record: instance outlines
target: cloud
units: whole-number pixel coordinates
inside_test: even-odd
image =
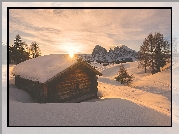
[[[55,48],[50,52],[54,53],[58,48],[60,52],[65,52],[68,50],[63,50],[63,46],[70,44],[81,46],[79,52],[84,53],[91,53],[95,45],[99,44],[108,49],[110,45],[121,44],[125,43],[125,45],[131,44],[128,47],[135,48],[133,47],[142,44],[135,44],[140,41],[142,42],[149,33],[160,32],[166,36],[171,36],[171,14],[170,10],[162,9],[155,10],[153,9],[114,9],[103,10],[101,9],[41,9],[10,9],[10,34],[14,35],[13,34],[14,32],[18,32],[22,33],[23,38],[29,41],[39,41],[37,42],[43,46],[44,53],[48,53],[47,46],[53,45]]]

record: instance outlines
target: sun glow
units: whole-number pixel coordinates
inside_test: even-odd
[[[74,53],[73,52],[69,52],[69,55],[72,59],[74,57]]]
[[[64,51],[66,51],[69,55],[70,58],[73,58],[75,55],[76,54],[81,51],[80,46],[72,43],[67,43],[67,44],[63,46]]]

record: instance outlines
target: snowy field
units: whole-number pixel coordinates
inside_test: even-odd
[[[146,107],[151,108],[159,112],[169,116],[171,115],[171,107],[170,109],[171,103],[171,87],[170,89],[171,83],[171,70],[169,69],[159,73],[152,75],[149,73],[143,74],[144,70],[142,69],[138,69],[137,66],[137,62],[130,62],[132,63],[127,63],[123,64],[129,73],[129,74],[133,74],[135,78],[134,81],[130,87],[126,86],[124,86],[114,80],[114,77],[117,72],[119,68],[119,65],[111,65],[111,66],[101,69],[103,74],[103,76],[99,78],[99,84],[98,89],[99,87],[99,93],[101,93],[102,97],[109,98],[122,98],[126,100],[129,100],[135,103]]]
[[[95,99],[80,103],[74,103],[42,104],[35,103],[31,97],[27,93],[20,89],[17,89],[14,84],[14,78],[11,73],[13,69],[14,65],[10,65],[9,90],[9,125],[12,126],[171,126],[171,98],[169,97],[171,93],[170,88],[170,74],[170,70],[164,70],[163,72],[153,75],[147,74],[143,74],[142,71],[137,69],[137,62],[130,63],[125,63],[124,65],[127,69],[129,73],[133,73],[135,77],[134,84],[130,87],[124,86],[114,80],[114,78],[118,71],[119,65],[115,65],[103,66],[99,64],[95,64],[98,70],[99,70],[104,74],[98,78],[98,94],[103,98],[99,99]],[[5,75],[5,70],[4,68],[3,79],[3,83],[6,84]],[[179,122],[178,121],[178,117],[174,115],[175,121]],[[177,102],[173,104],[177,107]],[[179,111],[173,111],[176,113]]]

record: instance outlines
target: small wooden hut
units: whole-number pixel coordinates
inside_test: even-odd
[[[52,61],[46,56],[47,61],[46,59],[45,61],[45,56],[41,56],[40,58],[33,59],[25,62],[16,66],[14,70],[15,78],[15,84],[17,87],[26,91],[34,98],[39,102],[41,103],[70,102],[79,102],[93,98],[97,98],[97,94],[98,90],[97,88],[98,84],[97,79],[98,77],[95,75],[102,75],[101,73],[96,70],[96,69],[86,62],[81,60],[77,60],[69,61],[67,60],[67,56],[62,56],[58,58],[58,55],[54,55],[56,56],[51,56]],[[32,71],[34,70],[35,72],[29,72],[30,70]],[[39,74],[34,73],[38,71]],[[56,64],[55,61],[59,61]],[[27,64],[26,62],[32,62]],[[39,64],[43,64],[40,67]],[[29,65],[33,65],[30,68]],[[33,60],[35,61],[37,62],[33,62]],[[44,63],[46,60],[46,64]],[[67,63],[68,65],[64,64]],[[62,66],[59,65],[62,64]]]

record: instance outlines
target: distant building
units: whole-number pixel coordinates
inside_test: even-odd
[[[133,62],[133,59],[129,57],[130,58],[122,58],[122,61],[129,62]]]
[[[107,63],[103,63],[103,66],[106,66],[110,64],[106,62]]]

